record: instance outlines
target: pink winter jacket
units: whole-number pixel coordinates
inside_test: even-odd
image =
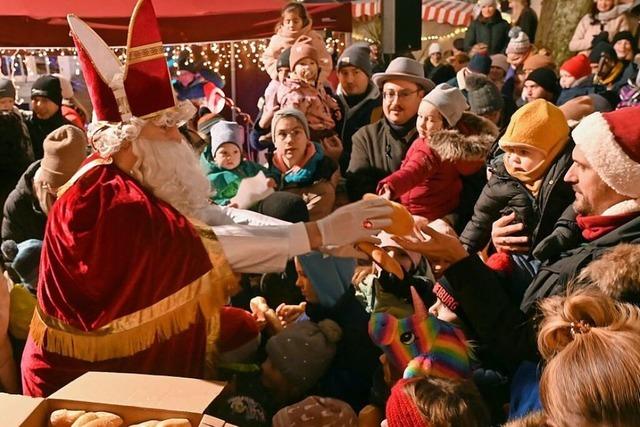
[[[331,130],[335,128],[335,120],[340,120],[341,116],[340,110],[337,101],[327,93],[321,84],[318,89],[301,80],[294,78],[288,78],[278,88],[275,104],[281,109],[290,108],[294,108],[302,112],[306,117],[311,130],[318,131]]]
[[[629,30],[629,25],[626,17],[621,14],[614,18],[604,22],[598,22],[592,25],[592,19],[590,14],[586,14],[579,22],[576,28],[573,36],[569,44],[569,50],[573,52],[578,52],[590,50],[593,37],[604,31],[608,32],[609,36],[609,42],[612,42],[614,36],[619,32]]]
[[[319,78],[319,82],[324,83],[327,79],[333,67],[332,57],[327,50],[323,39],[319,34],[312,30],[312,24],[310,23],[298,31],[291,33],[281,27],[272,37],[269,44],[262,55],[261,60],[268,74],[273,80],[277,79],[277,62],[282,51],[289,47],[301,36],[306,35],[311,37],[313,46],[317,51],[319,58],[319,65],[320,71]]]

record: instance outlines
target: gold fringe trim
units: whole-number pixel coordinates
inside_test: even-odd
[[[207,361],[212,360],[215,353],[215,341],[219,333],[219,308],[226,303],[232,290],[237,289],[238,281],[223,253],[219,243],[212,234],[201,240],[208,252],[213,268],[194,282],[151,306],[121,317],[95,330],[86,332],[70,326],[55,318],[42,313],[39,307],[35,310],[30,329],[31,336],[35,344],[50,352],[77,359],[92,362],[127,357],[149,348],[157,342],[165,341],[176,335],[185,331],[197,322],[204,319],[207,327]]]

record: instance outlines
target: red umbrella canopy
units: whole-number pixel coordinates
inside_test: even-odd
[[[125,46],[128,26],[136,0],[110,0],[101,2],[82,0],[6,0],[0,7],[0,47],[72,47],[73,43],[69,33],[66,15],[72,13],[84,20],[111,46]],[[163,41],[166,44],[248,39],[268,37],[274,33],[274,28],[279,18],[281,9],[286,3],[282,0],[154,0],[153,4],[157,14]],[[351,7],[349,3],[315,3],[306,5],[313,20],[314,28],[341,31],[351,31]]]

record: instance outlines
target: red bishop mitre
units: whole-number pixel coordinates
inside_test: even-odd
[[[77,48],[80,65],[87,84],[89,93],[98,121],[117,122],[127,121],[133,116],[140,118],[148,118],[163,111],[176,107],[176,101],[174,96],[155,11],[150,0],[139,0],[134,9],[128,31],[126,64],[122,65],[116,56],[102,39],[84,22],[73,14],[67,17],[71,30],[71,35]]]

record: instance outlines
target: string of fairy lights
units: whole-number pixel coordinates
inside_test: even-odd
[[[221,42],[190,44],[169,45],[165,46],[165,56],[173,72],[177,71],[181,63],[188,65],[198,63],[204,67],[220,74],[224,80],[224,73],[230,69],[233,63],[238,69],[256,67],[264,72],[264,68],[260,59],[268,45],[268,39],[256,39],[227,42]],[[2,48],[0,52],[0,56],[8,59],[14,71],[24,67],[23,60],[30,56],[41,58],[47,68],[52,62],[51,57],[73,57],[76,65],[75,70],[76,74],[80,73],[77,57],[77,52],[75,48]],[[329,52],[337,50],[339,54],[345,47],[344,38],[339,36],[328,36],[324,41]],[[111,48],[123,64],[126,59],[126,48],[122,47]]]

